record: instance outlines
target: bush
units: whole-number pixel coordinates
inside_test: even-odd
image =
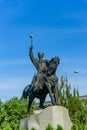
[[[21,127],[20,130],[27,130],[23,127]]]
[[[48,126],[47,125],[46,130],[53,130],[53,128],[49,123]]]
[[[35,128],[31,128],[31,130],[37,130]]]
[[[57,129],[55,130],[64,130],[61,125],[57,125]]]
[[[78,128],[76,124],[73,124],[71,128],[71,130],[78,130]]]
[[[12,129],[8,124],[6,127],[5,126],[3,130],[12,130]]]
[[[85,125],[84,128],[84,130],[87,130],[87,125]]]
[[[27,111],[28,102],[25,98],[25,100],[20,100],[16,97],[15,97],[13,98],[12,98],[4,103],[0,102],[0,130],[17,130],[19,126],[19,122],[21,118],[22,119],[26,117]],[[34,112],[34,104],[33,102],[30,112],[30,114],[33,114]]]

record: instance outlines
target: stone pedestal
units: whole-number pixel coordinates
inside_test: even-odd
[[[55,130],[56,130],[58,124],[62,126],[64,130],[70,130],[72,124],[69,117],[68,112],[69,111],[65,108],[61,106],[51,106],[42,110],[36,111],[34,115],[31,116],[27,116],[27,118],[20,120],[20,124],[19,129],[20,130],[21,125],[22,126],[27,130],[31,130],[32,127],[36,128],[36,130],[46,130],[46,126],[47,128],[48,124],[51,124],[54,129]]]

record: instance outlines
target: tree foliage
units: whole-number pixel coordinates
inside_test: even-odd
[[[58,95],[60,103],[60,105],[61,105],[67,108],[68,109],[71,120],[71,121],[77,125],[79,130],[82,130],[87,123],[87,99],[85,100],[80,99],[79,94],[78,88],[76,91],[75,87],[72,94],[71,90],[71,86],[68,82],[68,81],[67,77],[63,77],[63,75],[60,79],[60,83],[58,87]]]
[[[17,130],[18,128],[19,123],[20,119],[25,118],[27,114],[27,104],[28,104],[27,100],[19,100],[17,99],[19,98],[15,97],[9,100],[4,103],[0,102],[0,125],[1,123],[0,128],[1,129],[3,130],[8,128],[8,127],[13,130]],[[34,105],[33,104],[30,112],[30,114],[33,114]]]
[[[71,128],[71,130],[78,130],[78,126],[75,124],[73,124]]]
[[[61,76],[60,81],[59,79],[58,90],[58,97],[60,105],[66,107],[68,109],[71,121],[75,124],[77,125],[79,130],[85,129],[86,130],[87,128],[87,99],[84,100],[80,99],[79,94],[79,90],[74,88],[73,92],[71,92],[71,86],[68,82],[68,78],[66,77]],[[15,97],[3,103],[0,99],[0,130],[17,130],[18,128],[19,123],[20,119],[25,118],[27,116],[27,112],[28,100],[20,100],[16,97]],[[31,108],[30,114],[33,114],[34,113],[34,109],[35,105],[34,102]],[[53,128],[52,129],[51,125],[48,125],[47,129],[48,129],[52,130]]]

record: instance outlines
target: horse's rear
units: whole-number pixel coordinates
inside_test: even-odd
[[[31,85],[29,85],[31,84],[27,85],[24,89],[22,93],[22,95],[20,99],[20,100],[25,99],[27,99],[29,95],[29,89]]]

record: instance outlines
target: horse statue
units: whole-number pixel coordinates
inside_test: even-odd
[[[39,91],[35,90],[34,86],[35,82],[40,81],[39,79],[40,77],[39,78],[38,74],[33,77],[31,84],[28,85],[24,88],[21,99],[26,98],[27,98],[28,95],[29,97],[28,108],[28,112],[30,111],[31,105],[34,99],[36,98],[40,99],[40,102],[39,107],[43,109],[47,107],[45,106],[44,105],[44,104],[47,94],[49,94],[51,99],[52,105],[58,105],[58,92],[57,88],[58,82],[58,78],[55,73],[56,73],[56,70],[60,60],[59,57],[54,57],[56,58],[52,58],[50,61],[50,65],[49,63],[48,69],[46,75],[43,79],[43,80],[40,85],[42,85],[41,89],[42,87],[42,89],[37,90]],[[36,84],[39,85],[39,83]]]

